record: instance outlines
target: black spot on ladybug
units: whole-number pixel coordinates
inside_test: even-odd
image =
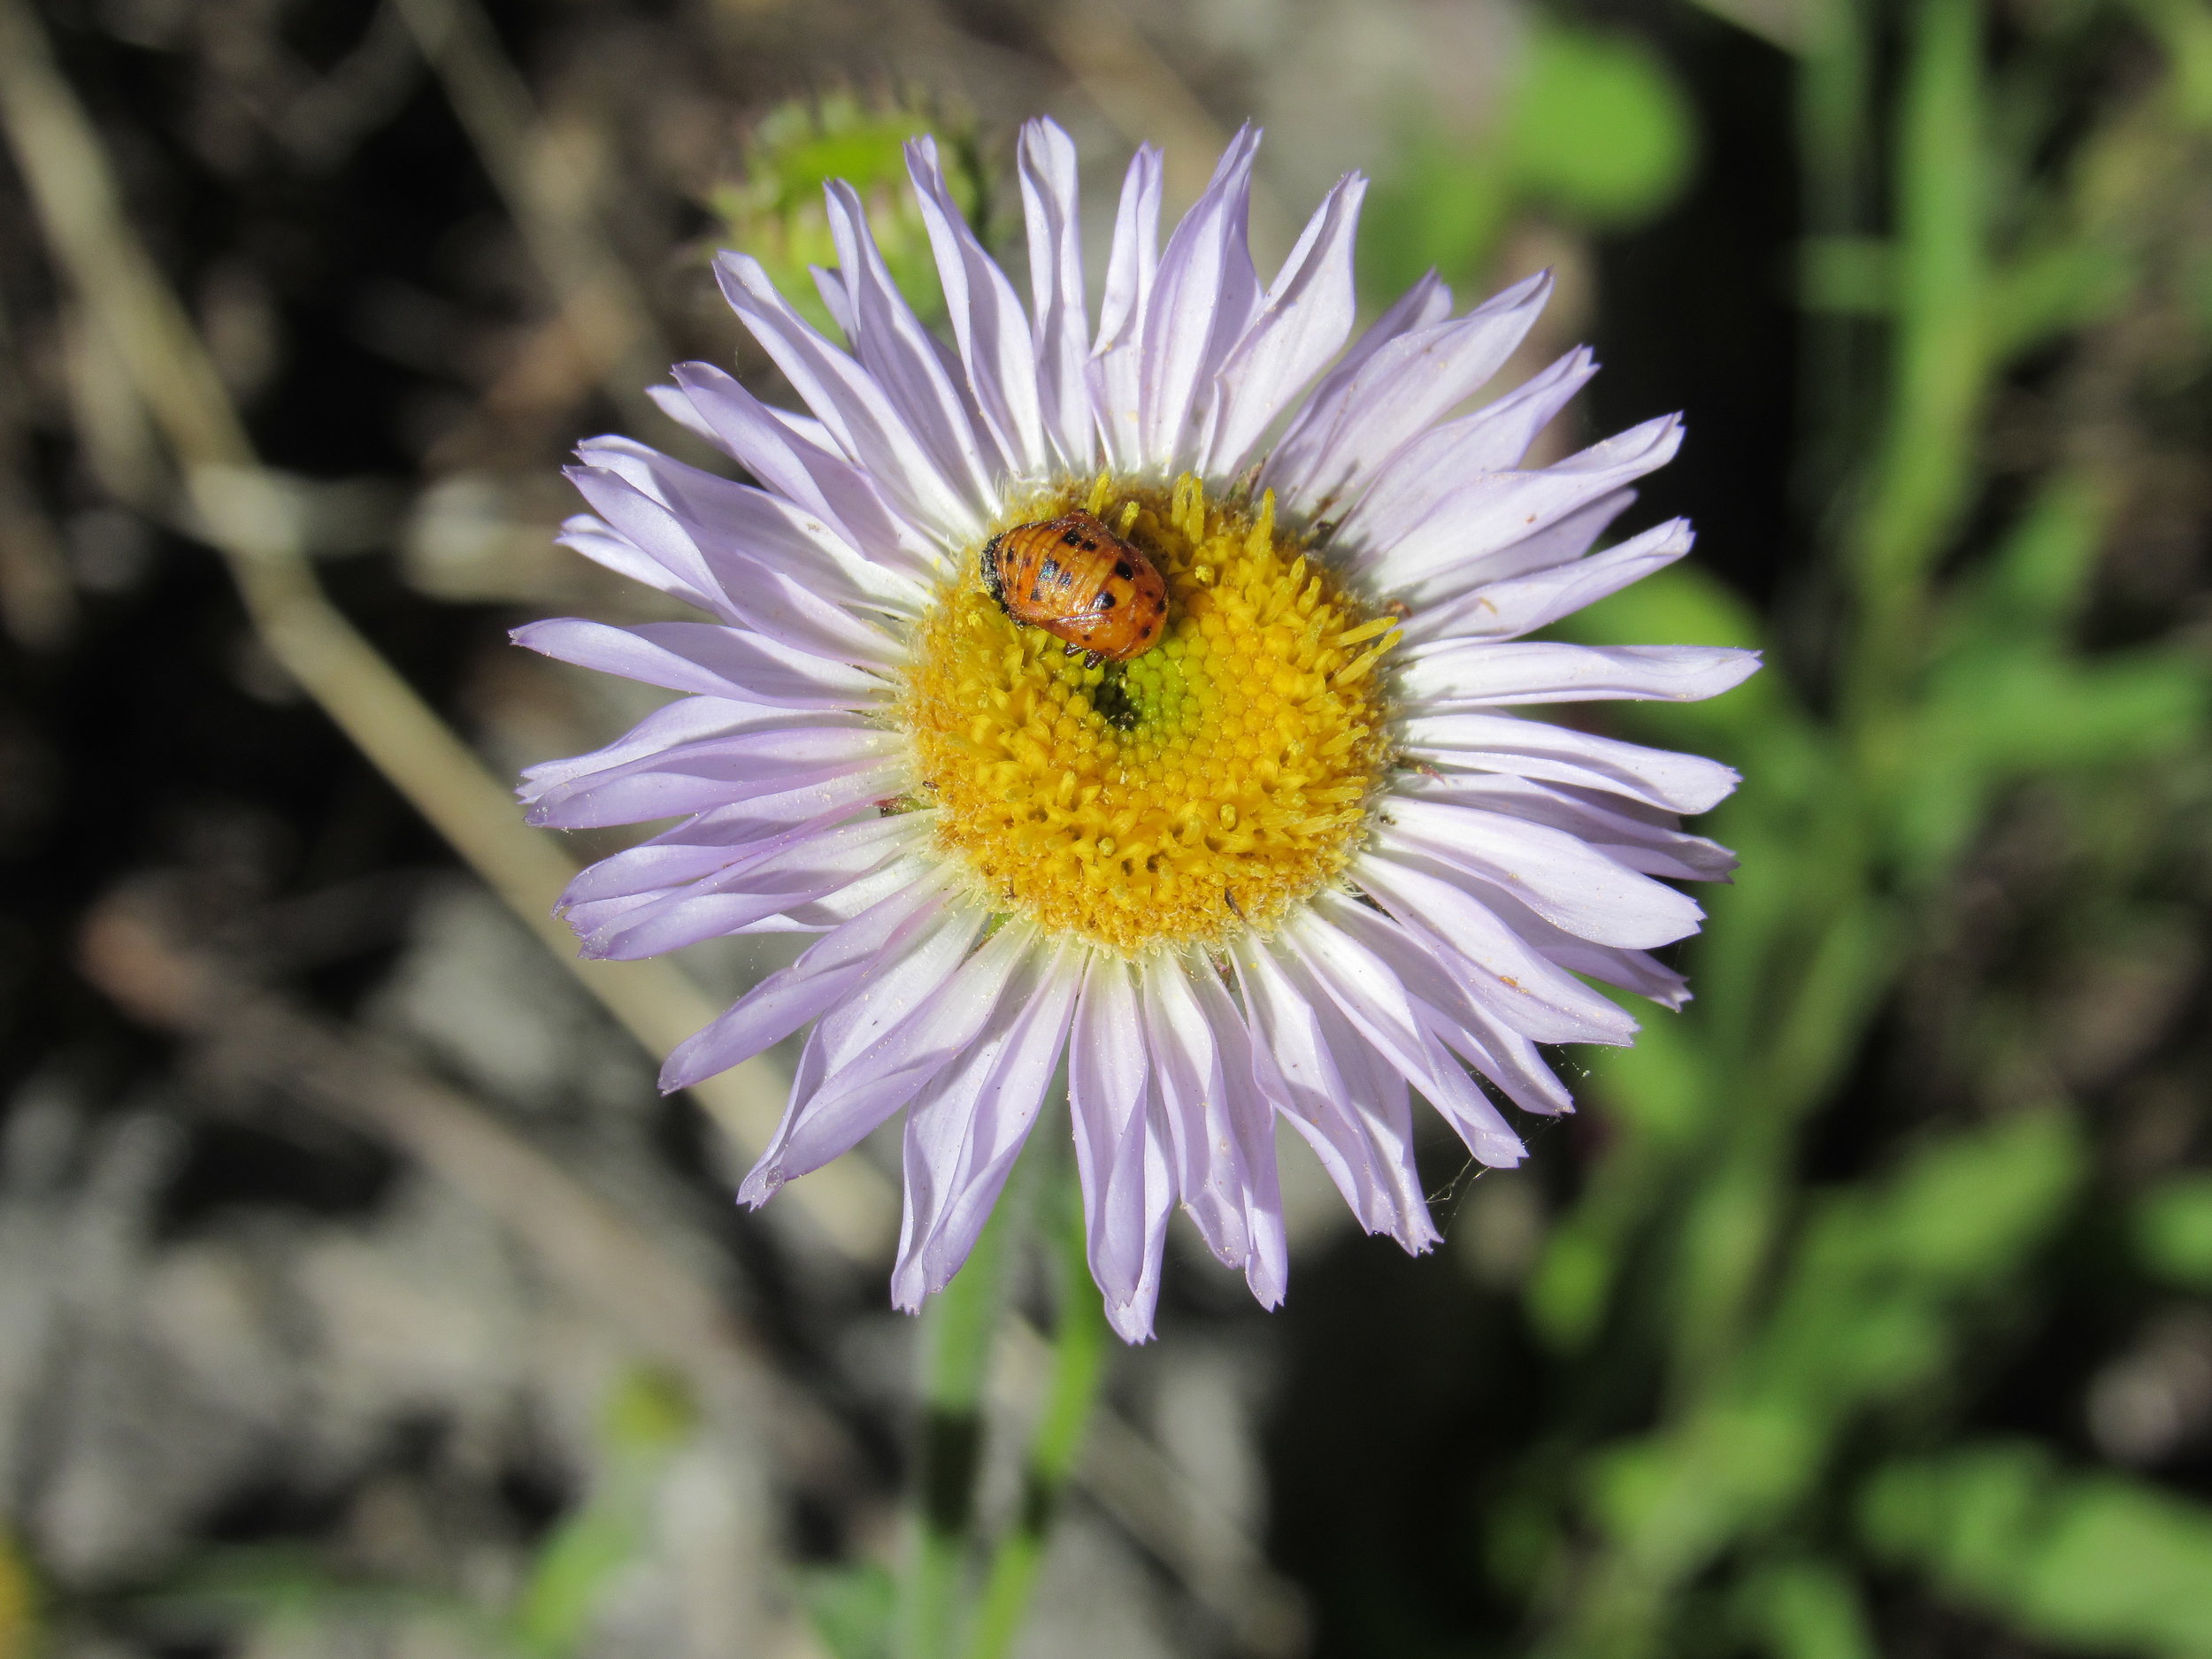
[[[1113,572],[1117,578],[1123,580],[1132,580],[1133,573],[1133,568],[1126,559],[1117,562]]]

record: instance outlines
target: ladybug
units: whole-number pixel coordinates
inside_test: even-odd
[[[1038,627],[1064,642],[1065,655],[1084,654],[1087,667],[1105,660],[1125,662],[1152,648],[1163,635],[1167,608],[1166,583],[1143,553],[1088,511],[1076,510],[1048,520],[1014,526],[992,538],[981,550],[981,573],[987,590],[1005,613],[1018,624]]]

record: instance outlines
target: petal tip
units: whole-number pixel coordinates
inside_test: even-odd
[[[786,1183],[780,1168],[772,1167],[764,1162],[747,1175],[737,1194],[737,1202],[755,1210],[762,1208]]]

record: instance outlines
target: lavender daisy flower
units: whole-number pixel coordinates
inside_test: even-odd
[[[905,1212],[892,1296],[910,1311],[949,1280],[977,1238],[1064,1056],[1093,1271],[1124,1339],[1150,1335],[1169,1214],[1179,1204],[1265,1306],[1283,1298],[1287,1266],[1272,1136],[1279,1113],[1310,1144],[1363,1226],[1420,1252],[1438,1240],[1412,1156],[1416,1089],[1486,1165],[1516,1164],[1525,1148],[1478,1078],[1524,1111],[1571,1110],[1539,1044],[1630,1042],[1636,1025],[1590,979],[1678,1007],[1685,982],[1648,952],[1696,931],[1701,910],[1665,879],[1721,879],[1732,855],[1678,826],[1734,787],[1727,767],[1525,718],[1519,706],[1607,698],[1702,699],[1752,672],[1752,653],[1693,647],[1592,649],[1522,637],[1683,556],[1692,537],[1679,520],[1589,552],[1680,438],[1676,419],[1656,419],[1540,470],[1517,464],[1595,367],[1578,349],[1491,404],[1454,416],[1507,362],[1548,295],[1539,276],[1458,317],[1432,275],[1352,341],[1356,174],[1328,195],[1271,286],[1261,286],[1245,235],[1256,134],[1239,134],[1202,197],[1160,245],[1161,155],[1141,150],[1124,182],[1095,331],[1087,314],[1071,141],[1040,120],[1018,150],[1032,288],[1028,308],[955,209],[928,139],[909,150],[955,341],[933,337],[891,281],[850,188],[827,189],[841,268],[817,277],[849,350],[810,327],[743,254],[718,261],[726,299],[811,411],[769,408],[715,367],[681,365],[661,405],[758,480],[731,483],[618,437],[588,442],[572,475],[594,512],[567,524],[567,546],[702,610],[708,622],[532,624],[515,638],[546,655],[684,693],[604,750],[533,768],[523,790],[534,823],[569,828],[681,820],[580,874],[563,902],[590,956],[635,958],[726,933],[792,929],[821,936],[669,1057],[663,1087],[685,1087],[810,1025],[786,1115],[740,1195],[756,1206],[904,1110]],[[1056,603],[1050,580],[1011,596],[982,570],[995,536],[1077,515],[1142,555],[1107,572],[1073,554],[1065,605],[1120,596],[1148,561],[1166,603],[1156,639],[1113,661],[1080,655],[1035,621]]]

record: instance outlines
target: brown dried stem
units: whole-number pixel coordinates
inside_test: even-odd
[[[273,656],[488,885],[645,1048],[661,1056],[718,1011],[684,972],[666,961],[617,963],[583,961],[554,908],[575,866],[553,841],[523,825],[511,794],[325,595],[304,557],[293,496],[261,465],[245,426],[188,317],[127,220],[111,167],[83,110],[57,69],[42,31],[23,0],[0,0],[0,117],[52,250],[89,323],[104,335],[173,455],[200,534],[226,557],[258,634]],[[791,1202],[836,1249],[858,1261],[879,1261],[894,1227],[895,1195],[872,1167],[848,1157],[792,1190]],[[756,1059],[692,1091],[749,1156],[764,1146],[780,1111],[785,1082],[772,1064]]]

